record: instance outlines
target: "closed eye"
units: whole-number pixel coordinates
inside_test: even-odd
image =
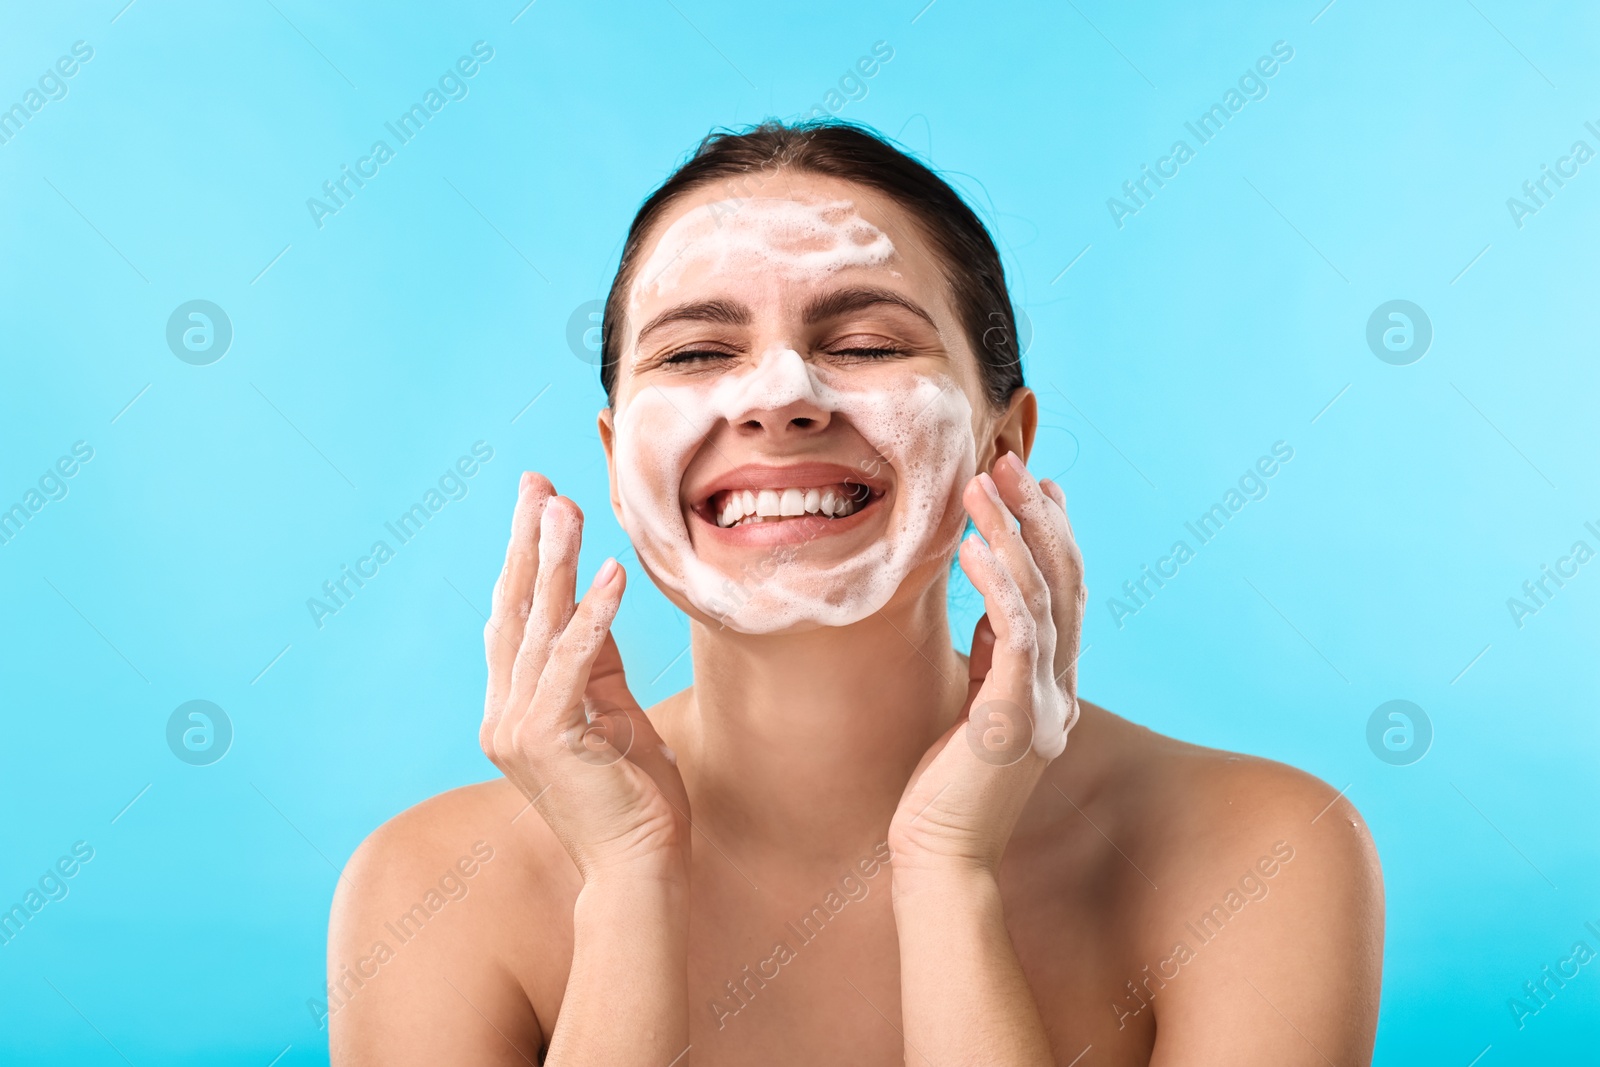
[[[904,350],[890,346],[867,346],[836,349],[831,350],[831,354],[860,358],[875,359],[886,358],[905,354]]]
[[[683,365],[704,362],[717,359],[727,359],[736,358],[733,354],[722,350],[700,349],[686,349],[664,356],[657,362],[661,365]]]

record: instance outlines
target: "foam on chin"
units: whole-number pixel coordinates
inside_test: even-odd
[[[851,388],[847,375],[808,363],[790,348],[767,351],[756,368],[718,378],[714,384],[651,385],[632,398],[616,416],[616,437],[619,519],[652,575],[707,615],[742,633],[771,633],[804,625],[842,626],[862,620],[884,606],[914,567],[932,558],[947,558],[954,550],[964,522],[958,491],[976,471],[970,404],[960,386],[949,378],[907,372],[894,388]],[[882,537],[844,560],[824,564],[807,562],[805,545],[753,550],[738,574],[729,574],[701,559],[693,549],[680,500],[683,475],[711,431],[721,421],[737,422],[750,411],[780,408],[802,395],[833,417],[845,419],[888,462],[897,477],[888,528]]]

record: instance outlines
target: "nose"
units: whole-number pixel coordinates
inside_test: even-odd
[[[768,350],[747,379],[728,422],[742,435],[752,436],[804,434],[814,434],[826,428],[831,420],[830,408],[824,402],[812,369],[797,352],[789,348]]]

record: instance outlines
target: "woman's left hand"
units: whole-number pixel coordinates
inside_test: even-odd
[[[905,883],[923,872],[980,871],[994,874],[1020,814],[1049,761],[1061,753],[1077,716],[1076,667],[1085,599],[1082,563],[1066,514],[1064,493],[1054,483],[1036,481],[1013,452],[996,462],[993,477],[983,472],[968,483],[962,500],[984,540],[971,536],[960,545],[961,567],[984,598],[986,613],[977,625],[971,647],[969,699],[956,723],[925,755],[902,796],[888,833],[895,871]]]

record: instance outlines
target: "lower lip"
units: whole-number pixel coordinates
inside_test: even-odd
[[[820,515],[797,516],[723,528],[708,520],[697,511],[690,510],[697,521],[717,543],[737,547],[800,544],[855,530],[874,516],[887,498],[885,494],[872,500],[853,513],[842,518],[831,518]]]

